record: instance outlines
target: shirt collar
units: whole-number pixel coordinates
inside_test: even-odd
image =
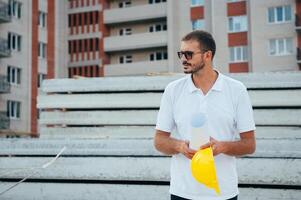
[[[216,80],[214,84],[210,90],[221,91],[222,91],[223,85],[223,76],[218,70],[214,69],[218,74],[218,78]],[[192,80],[192,75],[188,75],[188,88],[190,93],[194,92],[195,91],[199,90],[194,84]]]

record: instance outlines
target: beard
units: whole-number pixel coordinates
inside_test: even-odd
[[[191,64],[185,61],[183,63],[184,69],[184,73],[187,74],[194,74],[200,71],[204,68],[205,64],[206,63],[202,62],[197,65],[192,66]]]

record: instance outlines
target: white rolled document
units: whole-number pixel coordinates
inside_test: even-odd
[[[200,147],[201,146],[209,142],[210,141],[209,128],[207,120],[206,114],[202,113],[196,113],[198,114],[194,114],[191,120],[191,134],[189,146],[191,149],[198,150]]]

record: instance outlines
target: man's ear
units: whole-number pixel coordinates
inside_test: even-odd
[[[211,51],[207,51],[206,53],[205,51],[205,55],[206,59],[212,60],[212,52]]]

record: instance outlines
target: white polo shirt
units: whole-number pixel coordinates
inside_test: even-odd
[[[173,137],[183,140],[189,140],[191,127],[190,122],[193,115],[200,112],[206,113],[207,118],[207,122],[210,129],[209,135],[219,141],[234,141],[236,134],[252,130],[255,130],[255,126],[252,108],[248,94],[245,86],[240,82],[218,72],[218,77],[213,86],[205,96],[200,89],[196,88],[190,74],[178,80],[171,82],[166,88],[162,97],[156,125],[156,129],[167,132],[171,132]],[[172,155],[171,164],[171,178],[170,193],[181,197],[196,200],[223,200],[231,198],[238,194],[238,180],[236,166],[236,157],[220,154],[214,157],[219,185],[222,194],[219,197],[214,191],[197,182],[192,176],[190,168],[190,160],[181,154]]]

